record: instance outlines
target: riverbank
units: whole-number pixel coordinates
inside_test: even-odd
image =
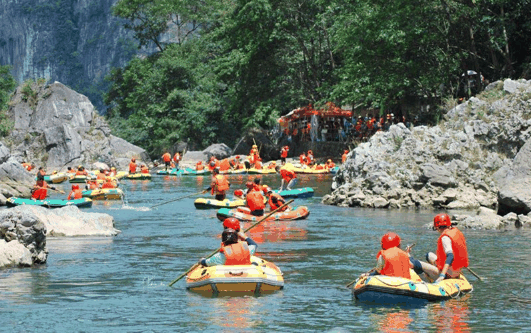
[[[490,84],[483,93],[449,110],[439,124],[433,127],[420,126],[409,129],[402,124],[393,125],[388,132],[380,132],[351,151],[346,162],[334,178],[332,193],[322,198],[325,204],[349,207],[394,208],[434,208],[447,210],[488,208],[506,214],[511,212],[525,215],[531,212],[531,206],[522,204],[530,196],[522,190],[505,195],[507,186],[531,177],[531,166],[526,164],[531,158],[531,148],[522,149],[531,138],[531,81],[522,80],[516,81],[506,80]]]

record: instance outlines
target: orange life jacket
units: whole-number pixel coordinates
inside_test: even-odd
[[[175,153],[174,158],[173,156],[173,161],[176,163],[180,162],[181,158],[181,157],[179,153]]]
[[[335,167],[335,163],[331,162],[330,162],[326,164],[327,168],[331,169]]]
[[[82,197],[82,190],[80,189],[75,189],[77,190],[72,190],[69,194],[67,198],[69,201],[71,198],[72,195],[72,199],[81,199]]]
[[[342,163],[346,163],[345,162],[347,158],[348,153],[346,153],[342,155]]]
[[[246,197],[247,206],[252,210],[250,211],[263,210],[265,207],[264,198],[261,193],[260,191],[253,190],[248,193]]]
[[[22,165],[27,171],[31,171],[32,169],[31,164],[29,163],[22,163]]]
[[[254,165],[254,168],[258,170],[262,169],[262,165],[261,161],[257,160]]]
[[[231,167],[228,159],[223,159],[220,163],[220,171],[226,171],[230,169]]]
[[[104,180],[106,176],[105,175],[105,174],[100,172],[97,176],[97,179],[100,180]]]
[[[212,192],[210,193],[214,194],[214,192],[217,194],[224,194],[229,188],[229,183],[227,177],[223,175],[216,175],[213,179],[212,188]]]
[[[163,161],[166,162],[170,162],[171,160],[171,155],[168,153],[166,153],[162,155]]]
[[[136,163],[132,162],[129,165],[129,173],[133,174],[136,173],[136,167],[137,167]]]
[[[237,242],[239,243],[232,244],[228,246],[224,246],[220,252],[224,253],[226,258],[225,265],[247,265],[251,264],[251,256],[249,248],[247,242]]]
[[[463,267],[468,267],[468,256],[466,242],[465,237],[459,229],[453,227],[445,230],[440,236],[437,242],[437,249],[436,253],[437,257],[437,266],[439,270],[442,270],[446,260],[446,254],[443,247],[442,241],[442,237],[447,236],[451,239],[453,255],[454,255],[454,259],[450,267],[455,271]]]
[[[142,166],[144,167],[141,167],[141,173],[145,174],[149,174],[149,170],[146,166]]]
[[[117,187],[115,185],[112,181],[110,181],[103,183],[102,188],[102,189],[105,188],[113,188]]]
[[[282,158],[286,158],[288,154],[288,150],[284,148],[281,150],[281,156]]]
[[[72,169],[71,169],[66,172],[68,173],[76,173],[76,170]]]
[[[204,164],[203,166],[201,162],[197,162],[199,163],[196,163],[196,169],[197,171],[201,171],[204,170]]]
[[[96,189],[98,188],[98,184],[95,182],[91,182],[87,185],[89,185],[89,189],[94,190],[92,189]]]
[[[380,251],[379,255],[382,255],[385,262],[384,267],[379,274],[390,276],[402,277],[409,279],[411,278],[409,267],[410,264],[409,257],[406,252],[402,250],[397,247],[393,247],[386,250]]]
[[[286,181],[288,182],[295,178],[296,178],[296,176],[295,172],[291,171],[292,170],[281,169],[280,172],[281,177]]]
[[[76,173],[77,176],[84,176],[82,175],[86,176],[88,174],[86,170],[80,171],[82,170],[77,170]]]
[[[303,165],[307,164],[307,160],[305,154],[301,154],[299,158],[300,160],[300,164],[304,164]]]
[[[275,210],[281,206],[285,203],[283,198],[277,193],[271,193],[268,202],[270,206],[271,210]],[[279,211],[285,211],[288,207],[289,206],[286,206]],[[273,201],[274,196],[277,200],[277,201],[276,205]]]

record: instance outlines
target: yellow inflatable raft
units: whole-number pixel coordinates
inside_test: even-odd
[[[122,190],[117,188],[109,189],[111,188],[106,188],[104,189],[99,189],[82,191],[82,196],[91,198],[93,200],[120,200],[123,196],[124,194]]]
[[[440,301],[458,297],[472,291],[473,287],[463,275],[455,279],[446,279],[438,283],[429,283],[422,281],[414,271],[410,270],[412,279],[380,275],[369,276],[361,278],[354,285],[352,291],[355,298],[364,301],[376,303],[399,303],[416,304],[436,301]]]
[[[222,201],[220,201],[215,199],[199,198],[194,201],[194,204],[197,209],[222,208],[222,207],[227,208],[234,208],[246,205],[246,201],[242,199],[238,199],[232,200],[226,199]]]
[[[187,275],[186,280],[186,289],[206,295],[231,295],[260,294],[269,293],[283,289],[284,283],[283,274],[277,266],[263,259],[251,255],[251,265],[234,265],[230,266],[224,265],[208,267],[199,266]]]
[[[276,170],[274,168],[270,169],[269,168],[265,168],[259,169],[251,168],[247,170],[248,175],[249,174],[275,174],[276,172]]]

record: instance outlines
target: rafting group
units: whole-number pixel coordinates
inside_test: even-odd
[[[92,200],[117,200],[122,199],[124,192],[118,188],[119,184],[118,180],[126,175],[122,172],[118,173],[114,167],[108,170],[104,169],[88,172],[81,164],[75,169],[69,166],[66,172],[60,172],[54,171],[49,175],[44,168],[40,167],[36,174],[36,182],[33,187],[31,193],[31,198],[10,197],[6,203],[8,206],[29,205],[36,205],[51,208],[57,208],[72,205],[80,207],[92,207]],[[67,181],[72,183],[71,190],[65,199],[47,199],[49,190],[65,194],[65,192],[49,184],[59,184]],[[25,166],[26,170],[31,171]]]

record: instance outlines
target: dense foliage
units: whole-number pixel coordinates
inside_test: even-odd
[[[112,87],[105,100],[112,108],[112,122],[126,138],[157,155],[177,140],[187,140],[201,147],[218,140],[231,144],[237,137],[235,129],[269,125],[279,116],[296,107],[312,103],[318,105],[330,100],[340,105],[349,104],[358,108],[377,108],[384,112],[390,110],[408,115],[417,114],[421,105],[437,106],[445,96],[456,96],[463,73],[473,69],[489,81],[505,78],[529,77],[531,73],[531,22],[527,19],[531,10],[531,0],[422,0],[354,0],[201,0],[183,1],[161,0],[120,0],[114,8],[114,14],[128,20],[128,28],[133,30],[141,45],[156,45],[159,51],[149,57],[134,60],[125,68],[115,69],[110,77]],[[161,38],[169,34],[177,35],[175,39]]]
[[[16,82],[10,72],[11,69],[10,66],[0,66],[0,137],[6,136],[9,132],[13,124],[8,117],[6,112],[10,96],[16,86]]]

